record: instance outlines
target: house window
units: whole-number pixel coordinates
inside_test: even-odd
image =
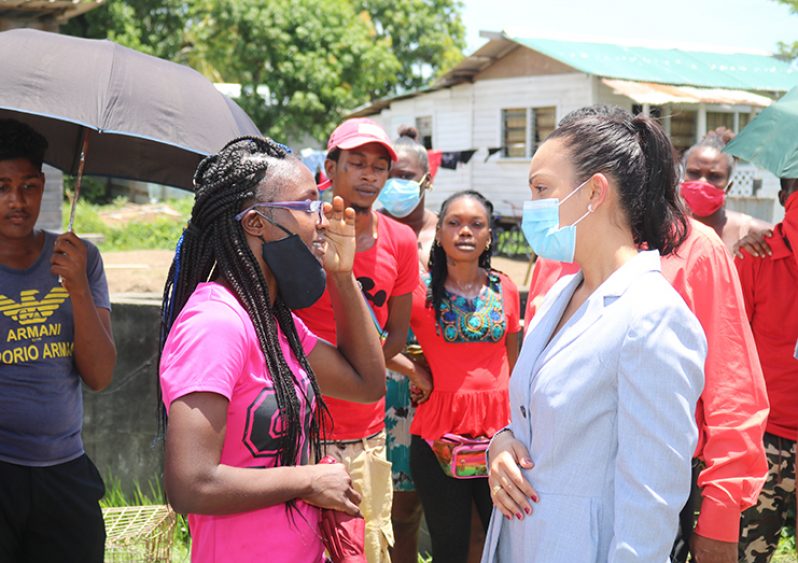
[[[708,132],[716,130],[717,128],[724,127],[734,132],[734,112],[718,112],[706,111],[706,127]]]
[[[753,118],[755,114],[751,113],[739,113],[739,126],[737,132],[741,131],[744,127],[748,125]]]
[[[530,158],[545,139],[556,127],[556,107],[540,107],[538,108],[515,108],[502,110],[503,148],[503,155],[508,158]]]
[[[661,122],[663,113],[661,106],[649,106],[649,116]],[[637,115],[643,113],[643,104],[633,104],[632,109],[632,114]]]
[[[432,116],[416,117],[416,128],[419,132],[420,138],[417,140],[427,149],[432,149]]]
[[[670,119],[670,128],[671,140],[674,147],[681,153],[691,146],[696,142],[697,128],[697,112],[675,109]]]
[[[522,158],[527,156],[527,110],[523,108],[519,109],[503,109],[503,137],[504,156],[511,158]]]

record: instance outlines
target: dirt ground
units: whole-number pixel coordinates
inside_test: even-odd
[[[133,251],[102,252],[106,273],[111,294],[156,294],[161,296],[174,252],[165,250],[139,250]],[[494,257],[492,263],[495,268],[504,272],[517,284],[520,290],[528,288],[528,282],[524,281],[526,275],[528,263],[523,260],[515,260],[499,257]]]

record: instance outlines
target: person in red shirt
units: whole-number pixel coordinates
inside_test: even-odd
[[[449,433],[471,438],[490,437],[509,423],[509,377],[518,355],[520,331],[520,306],[518,290],[510,278],[490,267],[491,245],[490,221],[493,205],[477,192],[467,191],[453,194],[443,203],[430,256],[429,271],[414,291],[411,324],[414,333],[424,352],[434,385],[428,400],[418,405],[411,427],[410,464],[417,491],[422,503],[432,542],[432,557],[435,562],[466,562],[469,553],[472,515],[472,506],[476,506],[483,530],[487,530],[492,506],[487,478],[458,479],[444,473],[430,443]]]
[[[785,220],[774,227],[772,236],[767,240],[771,253],[762,257],[755,257],[747,253],[736,260],[742,286],[746,309],[764,373],[771,409],[764,438],[769,467],[768,476],[756,506],[743,513],[739,553],[739,560],[748,563],[763,563],[768,562],[778,545],[782,528],[788,521],[788,511],[795,506],[795,477],[796,441],[798,430],[798,362],[794,356],[795,342],[798,336],[798,261],[795,254],[798,249],[798,179],[782,179],[779,200],[785,208]]]
[[[410,228],[374,211],[372,207],[388,177],[392,162],[396,161],[397,155],[385,131],[373,121],[364,118],[346,120],[334,130],[328,141],[325,170],[328,180],[318,187],[324,189],[331,186],[333,195],[341,197],[347,207],[352,207],[356,213],[355,225],[356,251],[353,272],[362,289],[363,297],[371,312],[373,325],[362,330],[378,330],[383,340],[383,354],[387,360],[400,353],[404,347],[408,330],[413,291],[419,280],[416,236]],[[332,418],[332,426],[325,428],[326,452],[344,463],[352,476],[354,488],[363,498],[360,508],[366,521],[366,553],[369,563],[389,562],[389,549],[393,542],[391,519],[392,480],[390,463],[386,460],[385,399],[369,404],[360,404],[329,397],[324,397]],[[331,343],[336,344],[335,318],[329,294],[325,292],[313,306],[295,311],[312,332]]]
[[[705,386],[696,410],[699,439],[694,458],[703,464],[697,479],[703,498],[697,524],[693,533],[693,515],[697,508],[697,494],[692,494],[680,517],[680,527],[672,558],[675,563],[686,562],[689,547],[697,563],[732,563],[737,561],[740,513],[754,504],[765,480],[767,465],[761,440],[769,409],[763,376],[752,333],[746,319],[739,279],[729,252],[714,230],[691,218],[687,238],[675,253],[661,258],[662,273],[684,299],[703,327],[708,342],[708,353],[705,366]],[[533,270],[524,318],[527,327],[546,293],[559,278],[579,271],[577,264],[556,262],[539,258]],[[592,106],[576,110],[562,119],[560,125],[587,113],[610,113],[619,110],[608,106]]]

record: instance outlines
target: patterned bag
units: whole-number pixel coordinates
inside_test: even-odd
[[[454,434],[448,433],[439,439],[427,441],[437,458],[441,468],[447,476],[460,479],[487,477],[486,454],[490,441],[487,437],[470,438]]]

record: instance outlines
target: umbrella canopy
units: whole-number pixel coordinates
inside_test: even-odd
[[[77,174],[84,134],[88,133],[84,174],[108,176],[153,182],[191,190],[193,173],[202,158],[221,149],[228,140],[244,135],[261,136],[259,130],[239,106],[216,89],[211,82],[191,68],[137,52],[106,40],[89,40],[30,29],[16,29],[0,33],[0,118],[13,118],[27,123],[46,137],[50,144],[44,161],[68,173]]]
[[[747,125],[723,150],[728,153],[753,163],[771,172],[779,178],[798,178],[798,86],[764,110]]]

